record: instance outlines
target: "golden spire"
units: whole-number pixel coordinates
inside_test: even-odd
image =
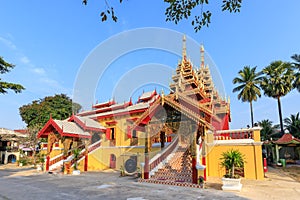
[[[200,48],[201,60],[201,68],[203,69],[205,64],[204,63],[204,47],[202,43]]]
[[[183,59],[186,59],[186,37],[187,36],[183,35],[183,43],[182,56]]]

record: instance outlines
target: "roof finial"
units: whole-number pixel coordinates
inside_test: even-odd
[[[182,55],[183,59],[186,59],[186,35],[183,35],[183,44]]]
[[[201,68],[203,69],[205,64],[204,63],[204,47],[202,43],[200,48],[201,60]]]

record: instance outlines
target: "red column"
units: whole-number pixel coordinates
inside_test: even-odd
[[[85,158],[84,167],[84,171],[87,171],[88,169],[88,154],[85,154]]]
[[[197,181],[198,177],[196,166],[196,158],[197,157],[193,156],[192,161],[192,181],[194,184],[198,184],[198,179]]]
[[[49,154],[46,158],[46,171],[49,171],[50,158]]]
[[[267,163],[267,162],[266,158],[263,158],[263,159],[264,173],[268,172]]]
[[[202,165],[206,166],[206,158],[203,156],[202,159]],[[206,167],[204,169],[203,175],[205,176],[203,176],[205,181],[206,181],[207,177],[206,176]]]
[[[144,173],[144,179],[149,179],[149,154],[147,153],[145,153],[145,158]]]

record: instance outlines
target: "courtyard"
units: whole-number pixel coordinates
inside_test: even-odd
[[[300,194],[300,183],[289,176],[298,171],[285,169],[285,171],[280,168],[269,168],[269,172],[266,175],[266,179],[262,181],[254,180],[242,180],[243,188],[241,192],[223,192],[221,189],[221,183],[220,178],[209,178],[204,189],[189,188],[183,187],[143,183],[139,183],[136,178],[128,176],[124,177],[119,177],[119,172],[110,171],[102,172],[87,172],[77,176],[70,175],[52,174],[38,172],[30,167],[16,167],[13,165],[0,165],[0,199],[11,199],[15,200],[22,199],[122,199],[126,200],[159,199],[265,199],[297,199]]]

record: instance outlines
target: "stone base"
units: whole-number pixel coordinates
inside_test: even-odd
[[[80,170],[75,170],[71,173],[74,175],[80,175]]]
[[[222,190],[227,191],[241,191],[242,187],[242,184],[240,183],[241,179],[236,179],[226,178],[222,178],[223,186],[222,185]]]

